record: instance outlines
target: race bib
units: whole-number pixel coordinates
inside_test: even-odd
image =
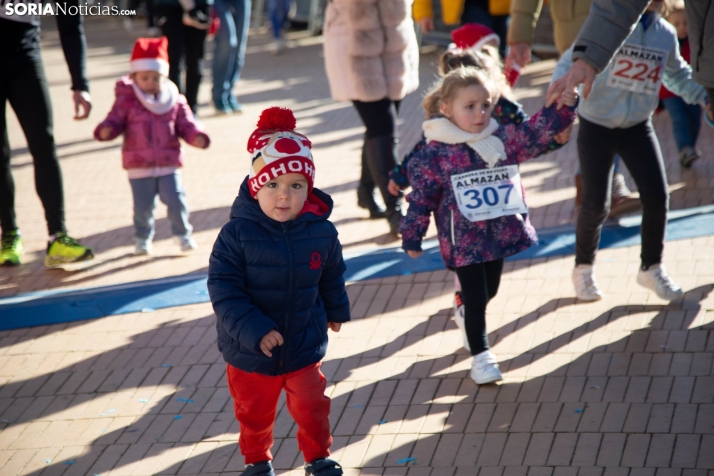
[[[659,95],[663,71],[669,54],[665,50],[637,45],[624,44],[613,59],[613,64],[609,69],[607,85],[628,91],[655,95]]]
[[[512,165],[490,169],[482,169],[451,176],[451,180],[458,207],[463,216],[472,222],[486,220],[516,214],[526,214],[528,210],[524,200],[519,171],[517,165]]]

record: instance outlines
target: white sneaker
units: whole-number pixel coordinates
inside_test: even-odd
[[[491,383],[502,380],[502,376],[496,359],[493,353],[488,350],[474,356],[470,373],[471,378],[479,385]]]
[[[596,281],[593,265],[578,265],[573,269],[572,280],[575,288],[576,296],[579,300],[586,301],[596,301],[602,299],[603,294]]]
[[[184,236],[178,237],[178,241],[181,249],[181,251],[187,252],[186,251],[194,250],[198,248],[198,246],[194,239],[190,236]]]
[[[152,255],[152,242],[147,240],[148,241],[137,241],[135,248],[134,255],[137,256]]]
[[[673,282],[666,272],[664,265],[659,264],[651,266],[645,271],[640,269],[637,276],[637,283],[644,287],[653,290],[661,298],[665,300],[672,301],[683,298],[684,294],[680,286]]]
[[[470,351],[470,347],[466,333],[465,326],[464,304],[462,300],[461,293],[457,291],[454,297],[454,319],[457,326],[461,331],[463,338],[463,347],[468,351]]]

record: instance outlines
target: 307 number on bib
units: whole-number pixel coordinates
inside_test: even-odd
[[[517,214],[524,214],[528,211],[523,198],[519,171],[517,165],[512,165],[493,169],[482,169],[451,176],[452,187],[454,191],[458,207],[463,216],[472,222],[479,221]]]

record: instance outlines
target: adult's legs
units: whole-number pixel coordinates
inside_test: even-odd
[[[620,145],[619,151],[633,178],[638,187],[643,206],[641,231],[642,241],[641,259],[643,268],[661,263],[662,259],[667,218],[669,194],[664,165],[658,141],[650,119],[623,131],[624,135]]]
[[[44,207],[49,234],[53,235],[66,232],[62,175],[53,136],[53,118],[48,86],[42,62],[15,67],[12,73],[8,75],[8,99],[13,108],[27,140],[29,150],[33,158],[35,185],[37,193]]]
[[[212,100],[216,108],[223,111],[240,110],[240,106],[232,90],[240,75],[244,62],[250,16],[251,0],[216,0],[214,4],[215,13],[222,23],[214,38],[215,47],[212,64],[213,76]]]
[[[401,197],[395,197],[388,191],[389,173],[396,165],[397,155],[397,149],[395,137],[397,109],[398,104],[386,98],[381,100],[372,102],[352,101],[366,127],[365,156],[373,182],[379,189],[387,209],[386,214],[391,233],[398,233],[401,214]],[[366,182],[359,185],[365,189],[370,186]]]
[[[576,265],[593,265],[599,243],[602,225],[607,217],[609,210],[614,157],[617,150],[618,139],[621,135],[619,129],[611,129],[595,124],[580,117],[580,125],[577,142],[583,189],[583,202],[578,216],[576,228]]]
[[[227,364],[227,377],[229,390],[234,400],[234,411],[240,426],[239,445],[246,464],[251,464],[273,459],[270,449],[273,444],[273,430],[279,396],[282,389],[284,380],[284,376],[269,376],[256,373],[248,373]]]
[[[169,79],[174,82],[182,93],[186,91],[181,82],[181,70],[184,53],[184,46],[186,41],[184,37],[186,28],[182,22],[183,10],[181,6],[165,5],[161,4],[156,6],[156,13],[159,20],[158,22],[163,35],[167,37],[168,41],[169,71]]]
[[[283,30],[286,24],[290,7],[290,0],[268,0],[268,7],[272,30],[272,32],[274,39],[278,39],[282,38]]]
[[[185,52],[186,80],[185,94],[188,105],[195,115],[197,110],[198,94],[200,84],[202,76],[205,42],[207,31],[184,25]],[[206,7],[198,9],[208,14]]]
[[[330,455],[329,448],[332,442],[329,420],[330,400],[325,394],[326,380],[320,369],[320,363],[316,363],[284,376],[285,380],[286,402],[288,409],[298,426],[297,439],[299,448],[303,453],[305,461],[309,463],[319,458],[324,458]]]
[[[486,307],[488,303],[497,293],[503,268],[503,259],[490,262],[475,264],[456,268],[456,273],[461,284],[461,293],[464,305],[464,315],[466,334],[472,355],[477,355],[489,350],[488,334],[486,328]]]
[[[6,116],[6,103],[9,93],[9,79],[6,71],[0,74],[0,140],[3,140],[0,144],[0,227],[5,235],[13,231],[17,230],[17,226],[14,205],[15,186],[11,171],[11,153],[7,129]]]
[[[191,235],[193,229],[188,220],[189,216],[189,211],[185,199],[186,193],[181,181],[181,175],[175,172],[174,174],[158,177],[158,193],[161,200],[168,208],[168,217],[171,224],[172,234],[181,237],[187,237]]]
[[[138,179],[130,179],[134,204],[134,213],[133,217],[134,225],[134,240],[138,243],[150,242],[154,235],[154,212],[156,205],[157,196],[159,192],[158,179],[153,177]]]

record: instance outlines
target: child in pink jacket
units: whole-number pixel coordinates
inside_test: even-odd
[[[184,96],[180,94],[175,84],[167,79],[168,70],[167,39],[163,37],[159,39],[143,38],[138,39],[133,50],[130,69],[131,74],[120,79],[115,88],[116,100],[108,116],[94,131],[95,139],[102,141],[111,140],[123,133],[124,141],[122,149],[123,167],[127,170],[134,199],[135,255],[151,254],[154,231],[154,212],[157,195],[166,204],[173,234],[177,237],[182,251],[196,249],[197,245],[192,236],[192,227],[188,221],[189,213],[185,200],[185,191],[181,182],[180,169],[183,164],[183,153],[179,138],[196,147],[206,149],[210,142],[209,136],[199,129]]]

